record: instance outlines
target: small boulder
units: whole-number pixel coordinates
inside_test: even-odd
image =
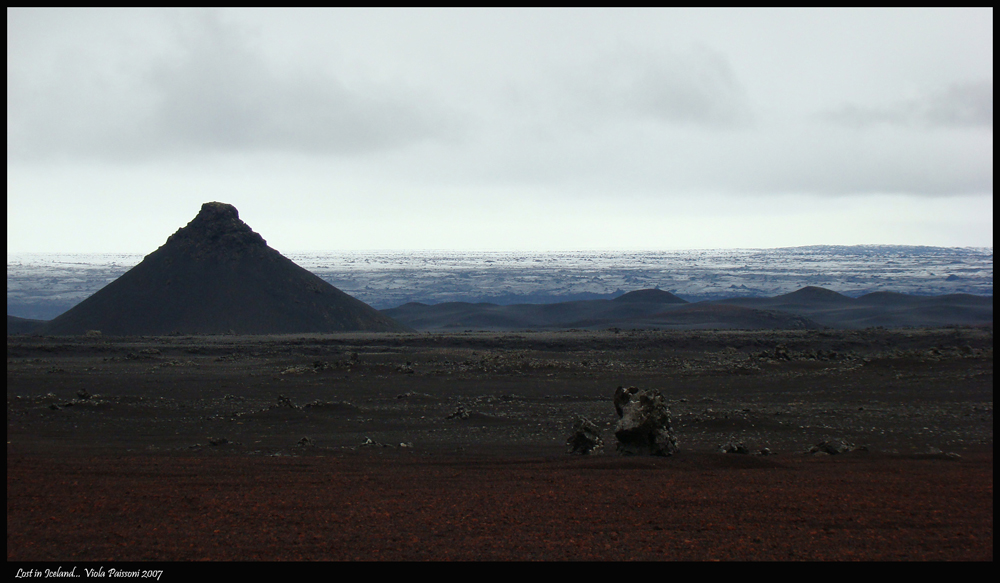
[[[364,442],[360,445],[367,447],[387,447],[389,445],[378,442],[374,440],[369,437],[366,437]]]
[[[571,454],[589,455],[603,450],[603,441],[600,435],[598,427],[591,421],[583,417],[578,417],[574,425],[573,433],[567,440],[567,445]]]
[[[722,453],[749,454],[750,451],[743,442],[741,442],[731,439],[719,447],[719,452]]]
[[[833,439],[822,441],[811,448],[808,453],[813,454],[821,454],[836,455],[850,452],[856,449],[854,445],[843,439]]]

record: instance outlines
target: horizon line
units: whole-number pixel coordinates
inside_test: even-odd
[[[427,248],[373,248],[329,249],[292,249],[281,253],[419,253],[432,252],[461,253],[578,253],[659,253],[713,251],[759,251],[832,247],[863,248],[896,247],[938,249],[992,250],[993,246],[978,246],[972,245],[956,246],[876,243],[863,244],[818,244],[769,247],[711,247],[689,248],[586,248],[564,249],[509,249]],[[12,251],[8,250],[6,255],[104,255],[111,254],[134,255],[146,255],[151,252],[119,250],[109,251],[32,251],[26,250]]]

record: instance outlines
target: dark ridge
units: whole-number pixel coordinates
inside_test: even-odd
[[[25,334],[34,332],[49,322],[35,319],[22,318],[7,314],[7,334]]]
[[[953,303],[957,305],[966,305],[992,308],[993,302],[993,295],[983,296],[964,293],[955,293],[936,296],[920,296],[924,301],[939,302],[946,302]]]
[[[856,300],[859,304],[882,306],[888,307],[891,306],[909,306],[922,300],[917,296],[913,296],[896,292],[880,291],[859,296]]]
[[[646,302],[668,303],[687,304],[687,301],[669,292],[657,289],[646,289],[629,292],[616,298],[612,301],[623,303]]]
[[[820,329],[823,325],[802,316],[776,310],[757,309],[725,304],[700,303],[687,305],[677,309],[647,317],[646,322],[661,327],[747,329]]]
[[[516,330],[637,328],[652,329],[790,329],[890,327],[932,327],[954,325],[989,325],[992,321],[992,296],[987,297],[958,294],[939,296],[915,296],[890,292],[877,292],[855,299],[818,287],[809,287],[773,298],[756,297],[689,303],[661,290],[638,290],[612,300],[575,301],[552,304],[526,304],[503,306],[487,303],[452,302],[430,305],[412,302],[383,312],[417,330]]]
[[[639,290],[612,300],[598,300],[567,302],[555,304],[523,304],[507,306],[485,303],[452,302],[430,305],[411,302],[383,312],[405,324],[420,330],[475,330],[576,329],[637,328],[735,328],[758,329],[762,328],[789,329],[819,328],[819,324],[802,316],[778,311],[725,305],[691,304],[667,292],[660,290]]]
[[[38,331],[47,334],[81,334],[93,329],[109,335],[213,334],[220,333],[255,334],[312,333],[351,331],[406,331],[405,327],[305,270],[267,245],[264,239],[241,220],[235,206],[211,201],[204,204],[195,219],[168,238],[165,244],[119,278]]]
[[[842,302],[847,303],[855,301],[852,298],[831,290],[825,288],[814,286],[807,286],[794,292],[777,296],[773,299],[778,300],[784,300],[814,302]]]

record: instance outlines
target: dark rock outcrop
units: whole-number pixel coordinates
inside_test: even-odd
[[[125,274],[38,331],[45,334],[82,334],[89,330],[100,330],[106,335],[212,334],[217,333],[262,334],[356,331],[403,331],[407,328],[360,301],[351,297],[296,264],[268,246],[263,238],[240,220],[237,209],[229,204],[211,202],[204,204],[195,219],[167,239],[166,243]]]
[[[598,427],[591,421],[583,417],[579,417],[575,422],[572,435],[567,440],[567,445],[571,454],[589,455],[603,450],[603,440],[600,435]]]
[[[658,391],[633,387],[618,387],[615,393],[614,400],[615,409],[620,419],[616,426],[617,450],[622,455],[645,455],[668,456],[678,452],[678,445],[670,424],[669,411],[664,398]]]

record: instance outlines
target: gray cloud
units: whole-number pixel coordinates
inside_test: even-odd
[[[351,90],[316,66],[312,71],[276,71],[266,65],[261,57],[253,52],[237,30],[221,26],[217,19],[207,19],[204,34],[197,35],[180,60],[158,64],[149,78],[161,96],[160,120],[164,133],[182,145],[229,149],[269,149],[348,154],[396,147],[436,135],[442,121],[426,114],[433,106],[400,87],[374,87],[364,91]]]
[[[685,52],[674,51],[655,53],[635,49],[621,50],[594,61],[593,65],[574,80],[573,85],[591,106],[606,113],[616,112],[669,124],[720,128],[741,126],[750,120],[750,109],[746,94],[727,58],[721,53],[702,46],[696,46]]]
[[[935,125],[981,127],[993,127],[993,82],[991,80],[977,83],[951,84],[947,89],[932,96],[928,101],[925,117],[928,122]]]
[[[838,125],[859,128],[886,125],[925,127],[989,128],[993,129],[993,81],[985,81],[952,84],[942,90],[924,95],[916,99],[902,100],[887,106],[866,106],[855,104],[846,104],[838,108],[821,113],[819,117]]]
[[[166,51],[134,57],[123,55],[128,41],[97,55],[56,54],[49,66],[66,74],[31,80],[8,71],[8,154],[26,158],[43,158],[54,155],[136,160],[164,154],[211,151],[232,152],[267,150],[312,153],[355,154],[396,148],[438,136],[453,128],[442,107],[407,87],[372,84],[349,89],[322,61],[277,67],[254,49],[250,35],[224,22],[216,12],[200,12],[175,20]]]
[[[692,123],[718,127],[741,125],[749,119],[749,109],[744,91],[738,82],[729,62],[720,54],[701,47],[688,54],[669,59],[646,59],[639,63],[627,94],[636,110],[657,119],[678,123]]]

